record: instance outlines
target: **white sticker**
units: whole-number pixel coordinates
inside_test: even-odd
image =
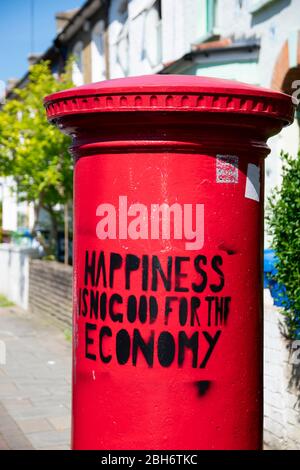
[[[245,198],[248,198],[257,201],[261,200],[260,199],[260,169],[257,165],[250,163],[249,162],[247,169],[247,175],[245,193]]]
[[[232,155],[216,155],[216,182],[219,183],[234,183],[234,184],[238,183],[238,160],[239,162],[238,156]]]

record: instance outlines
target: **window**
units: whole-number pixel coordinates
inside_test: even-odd
[[[83,76],[83,43],[80,41],[75,44],[73,51],[74,61],[73,65],[72,78],[75,85],[76,86],[78,86],[83,85],[84,81]]]
[[[105,80],[106,76],[105,63],[104,36],[104,21],[99,21],[94,27],[92,31],[91,52],[91,67],[92,81],[94,82],[98,81]]]
[[[217,23],[217,16],[218,0],[207,0],[207,33],[213,33],[213,30],[218,26]]]
[[[216,26],[217,10],[217,0],[198,0],[198,11],[197,18],[198,16],[197,35],[198,40],[212,34]]]

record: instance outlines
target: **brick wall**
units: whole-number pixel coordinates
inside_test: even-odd
[[[291,450],[296,449],[300,450],[300,365],[293,363],[299,350],[291,348],[292,343],[284,339],[280,331],[280,326],[283,318],[278,307],[273,306],[273,301],[267,288],[264,294],[264,327],[265,331],[264,336],[264,440],[268,447],[275,449],[286,449]],[[293,346],[298,346],[295,342]]]
[[[34,314],[51,319],[64,328],[71,326],[72,322],[72,267],[57,262],[37,260],[31,260],[29,267],[29,310]]]

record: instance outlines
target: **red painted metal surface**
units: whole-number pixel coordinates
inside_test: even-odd
[[[73,449],[260,449],[262,440],[262,280],[261,271],[264,159],[268,152],[266,140],[292,121],[293,107],[290,97],[278,93],[228,81],[184,76],[146,76],[98,83],[55,94],[45,99],[48,118],[73,137],[72,151],[75,157],[74,194],[74,331],[73,356]],[[157,220],[170,225],[155,231]],[[158,210],[165,203],[163,216]]]

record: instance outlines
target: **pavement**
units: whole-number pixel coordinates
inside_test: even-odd
[[[66,335],[55,326],[14,306],[0,308],[0,345],[2,353],[0,357],[0,450],[13,449],[65,450],[70,448],[71,380],[71,343],[66,339]],[[3,357],[3,349],[6,349],[6,358]]]

